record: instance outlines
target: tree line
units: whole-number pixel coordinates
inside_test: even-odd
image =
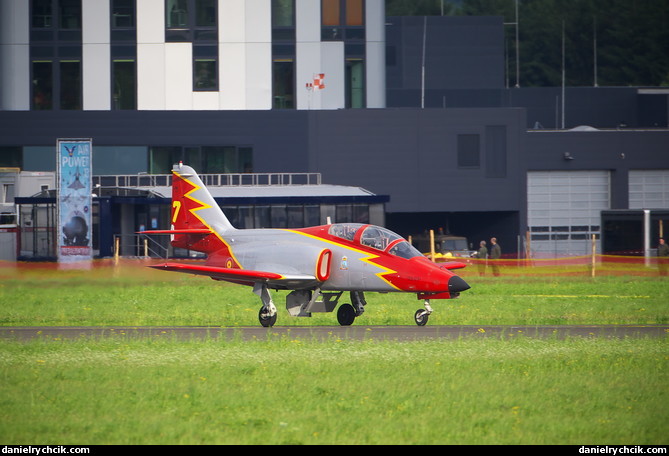
[[[524,86],[546,87],[562,85],[563,44],[564,50],[565,84],[569,86],[669,86],[669,0],[386,0],[386,16],[436,15],[502,16],[505,24],[506,48],[509,63],[508,68],[509,81],[515,81],[515,59],[518,54],[520,65],[519,85]],[[516,9],[518,13],[518,49],[516,49]]]

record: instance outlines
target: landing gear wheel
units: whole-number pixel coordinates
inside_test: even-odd
[[[276,323],[277,319],[277,315],[276,313],[272,316],[271,316],[265,311],[264,307],[261,307],[258,317],[259,317],[260,324],[264,327],[271,327]]]
[[[354,321],[356,316],[356,312],[354,308],[351,304],[342,304],[339,308],[337,312],[337,320],[341,326],[350,326]]]
[[[417,310],[414,316],[416,324],[419,326],[424,326],[427,324],[429,317],[429,313],[424,309],[421,309]]]

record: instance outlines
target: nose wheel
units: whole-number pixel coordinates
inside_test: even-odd
[[[415,321],[418,326],[425,326],[429,319],[429,317],[433,310],[432,309],[429,300],[425,300],[425,309],[418,309],[415,313],[414,317]]]

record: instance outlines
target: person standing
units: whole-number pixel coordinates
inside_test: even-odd
[[[480,247],[478,250],[476,255],[479,261],[477,263],[480,276],[484,276],[485,274],[488,252],[486,245],[486,241],[482,240],[480,243]]]
[[[490,259],[494,261],[492,261],[492,267],[494,276],[500,276],[499,264],[497,262],[501,257],[501,248],[499,244],[498,245],[497,240],[494,236],[490,241],[492,246],[490,252]]]
[[[669,245],[666,244],[664,239],[660,237],[657,251],[658,261],[658,266],[660,275],[665,276],[667,275],[667,269],[669,262]]]

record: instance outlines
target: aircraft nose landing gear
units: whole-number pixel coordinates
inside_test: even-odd
[[[425,299],[424,303],[425,307],[426,308],[417,310],[414,316],[415,321],[418,326],[424,326],[428,323],[429,316],[433,311],[430,305],[430,301]]]

